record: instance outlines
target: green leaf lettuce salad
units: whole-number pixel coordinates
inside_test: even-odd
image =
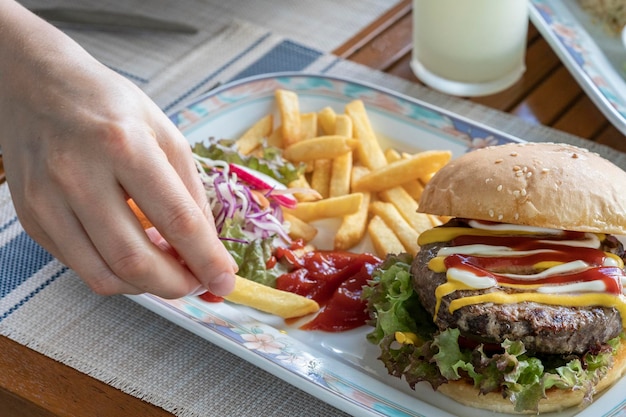
[[[239,275],[262,284],[275,287],[276,278],[286,272],[285,266],[280,263],[267,262],[272,258],[273,248],[290,245],[287,227],[282,216],[282,199],[277,189],[258,190],[235,173],[234,168],[241,167],[248,168],[248,173],[260,172],[258,181],[266,182],[268,177],[281,184],[287,184],[300,176],[304,168],[290,163],[283,159],[280,150],[270,147],[263,149],[263,156],[243,156],[238,152],[234,141],[211,139],[207,143],[194,144],[193,153],[200,176],[205,188],[218,233],[223,243],[235,260],[239,268]]]

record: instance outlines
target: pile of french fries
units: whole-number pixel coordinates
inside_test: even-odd
[[[362,101],[356,100],[347,104],[343,113],[338,113],[329,106],[314,112],[301,113],[297,93],[279,89],[275,93],[278,117],[268,114],[249,127],[236,141],[239,152],[245,155],[261,153],[263,145],[282,148],[284,157],[294,163],[306,163],[306,173],[288,186],[302,192],[294,194],[298,201],[296,208],[283,211],[285,219],[289,224],[290,237],[308,242],[314,239],[318,231],[312,223],[320,219],[341,218],[341,225],[335,232],[333,245],[335,250],[348,250],[358,244],[368,234],[377,255],[382,258],[391,253],[407,252],[415,255],[419,249],[417,242],[420,232],[443,223],[441,218],[417,212],[419,198],[425,184],[433,174],[451,159],[451,151],[428,151],[411,154],[401,153],[393,149],[382,150]],[[319,311],[319,306],[315,301],[237,277],[236,289],[225,299],[285,318],[301,317]]]
[[[383,149],[374,131],[362,100],[354,100],[346,105],[343,113],[338,113],[329,106],[314,112],[301,113],[298,95],[293,91],[278,89],[275,93],[278,118],[268,114],[253,125],[236,141],[239,151],[246,155],[256,152],[266,144],[283,149],[283,157],[295,163],[306,163],[306,173],[289,186],[296,189],[311,189],[317,192],[295,193],[298,203],[296,208],[285,211],[285,218],[290,224],[290,237],[309,242],[317,235],[317,229],[310,223],[324,218],[342,218],[341,225],[335,233],[333,245],[335,250],[348,250],[358,244],[368,233],[377,256],[384,257],[390,253],[408,252],[414,256],[418,251],[417,238],[421,232],[441,224],[442,218],[417,212],[419,198],[424,186],[436,171],[450,160],[451,152],[447,150],[427,151],[412,154],[402,153],[392,148]]]

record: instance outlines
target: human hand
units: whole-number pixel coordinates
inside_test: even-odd
[[[218,238],[204,190],[196,170],[188,142],[156,105],[135,85],[98,62],[62,33],[29,13],[12,1],[0,5],[0,116],[0,137],[8,183],[19,218],[26,231],[49,252],[74,270],[96,293],[107,294],[148,292],[168,298],[176,298],[205,288],[217,295],[225,295],[233,288],[236,265]],[[131,197],[159,232],[148,236],[126,202]],[[162,236],[175,251],[167,250],[155,243]]]

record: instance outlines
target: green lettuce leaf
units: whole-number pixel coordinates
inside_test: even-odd
[[[431,327],[416,324],[416,318],[427,320],[428,315],[419,302],[417,295],[413,289],[413,284],[410,272],[412,257],[407,253],[398,255],[389,255],[380,267],[374,271],[370,285],[363,289],[362,298],[368,302],[368,307],[372,317],[371,323],[376,328],[366,337],[373,343],[378,344],[385,336],[394,335],[396,331],[411,332],[418,335],[422,334],[426,336],[434,330],[434,324],[431,323]]]
[[[250,240],[243,232],[239,223],[230,218],[225,223],[220,236],[224,245],[233,257],[239,268],[238,275],[267,286],[275,287],[277,277],[288,271],[285,265],[277,263],[271,268],[267,268],[268,260],[273,256],[273,238],[269,239],[258,239]]]
[[[263,153],[260,157],[252,156],[245,156],[240,154],[237,149],[236,142],[232,140],[209,138],[208,142],[208,146],[203,143],[196,143],[193,147],[193,152],[200,156],[215,160],[221,160],[250,168],[270,176],[285,185],[299,178],[304,171],[306,165],[302,164],[295,165],[285,160],[282,156],[282,151],[275,147],[263,147]]]

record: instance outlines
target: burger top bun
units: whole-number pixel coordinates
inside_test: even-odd
[[[512,143],[489,147],[470,152],[452,161],[435,174],[426,186],[419,203],[419,211],[431,214],[575,231],[626,234],[626,172],[600,156],[585,149],[566,144],[544,143]]]

